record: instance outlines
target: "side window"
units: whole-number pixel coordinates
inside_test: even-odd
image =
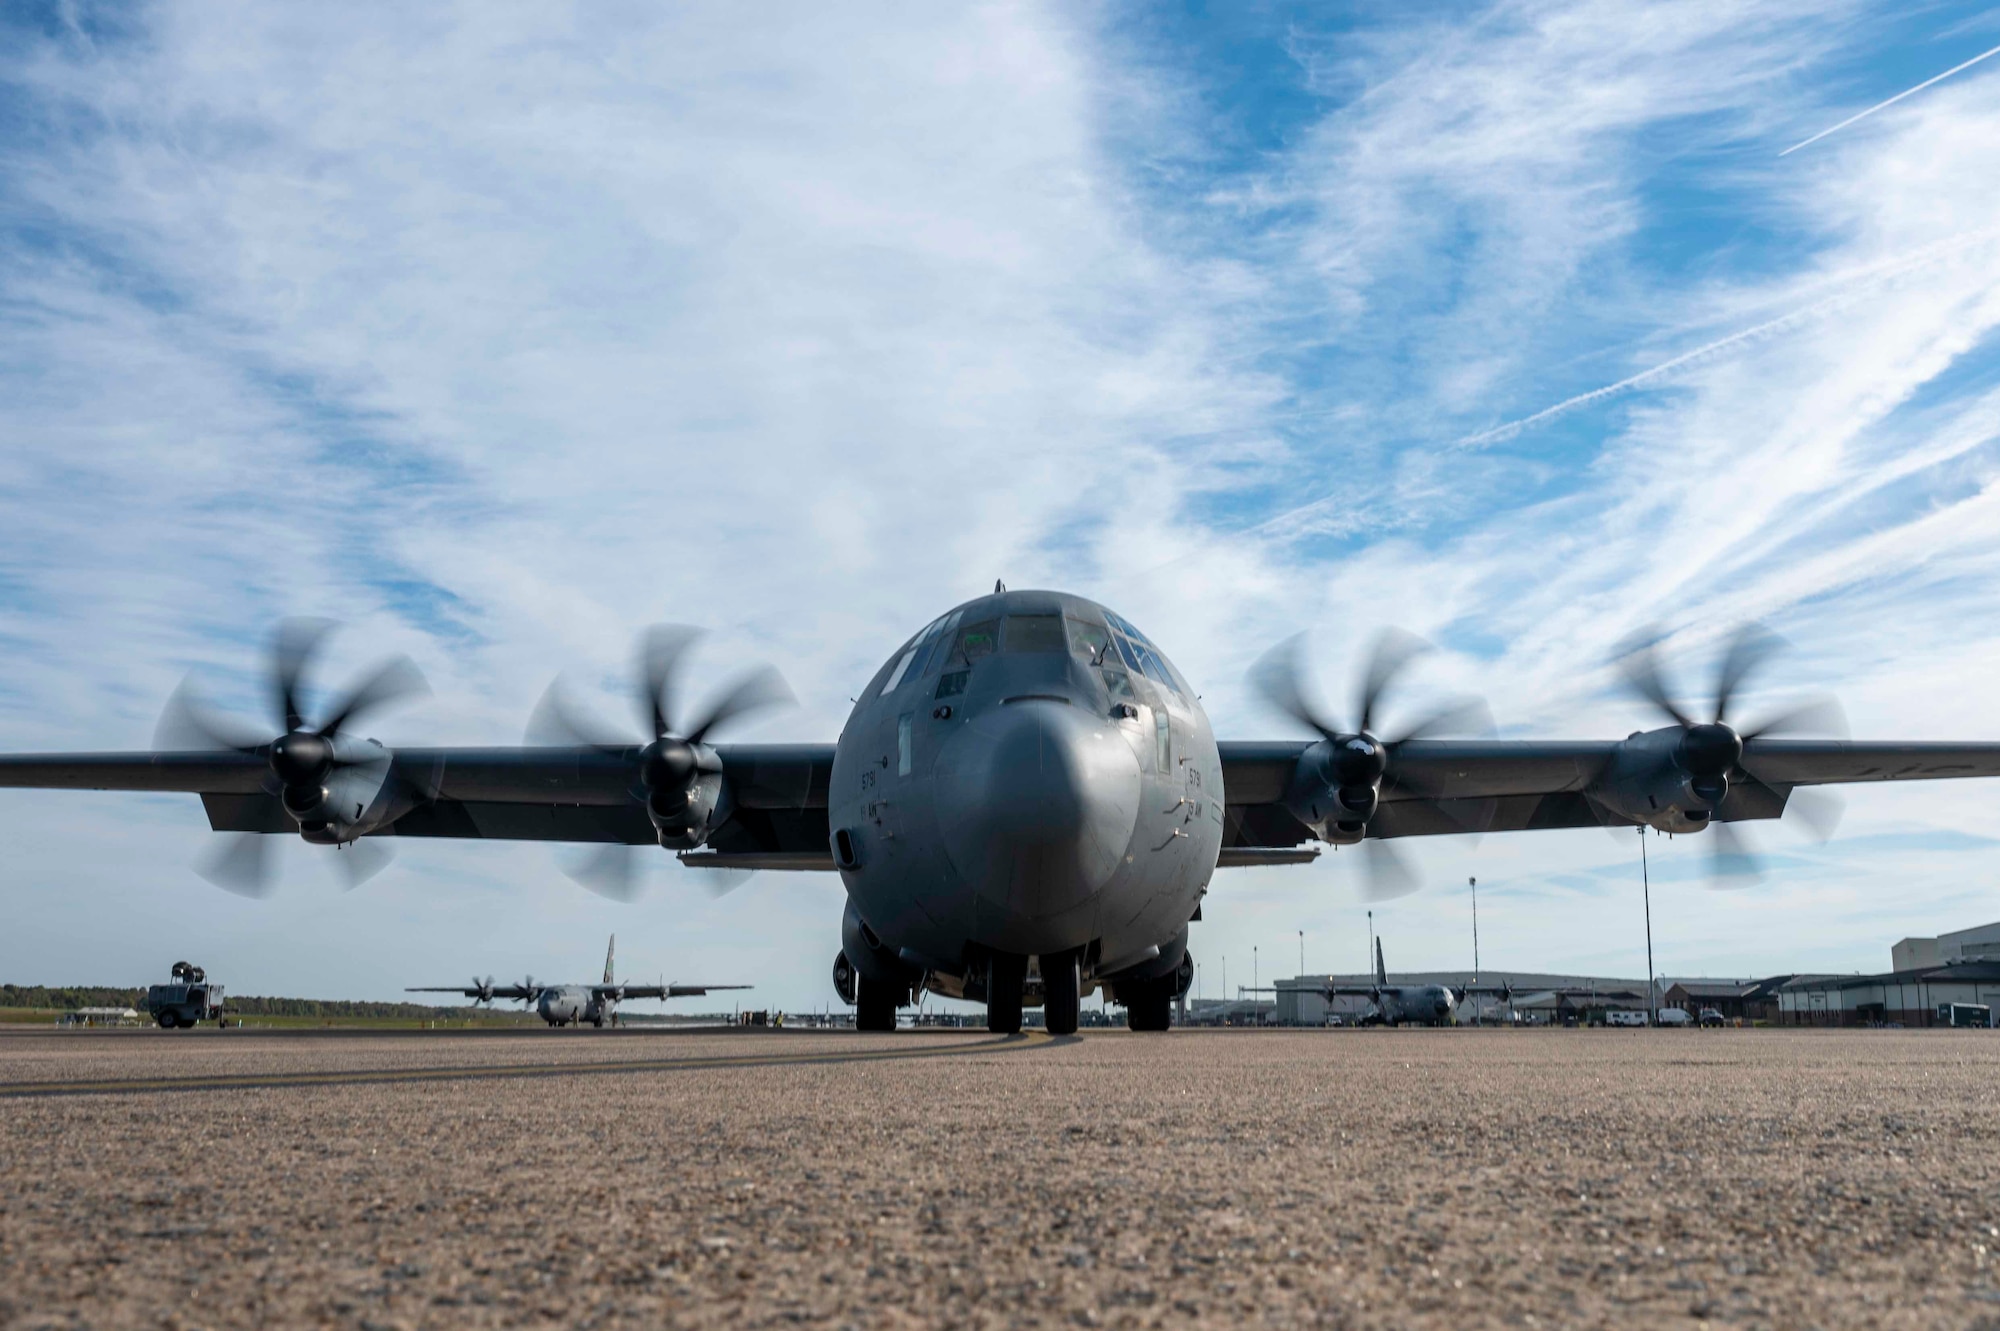
[[[959,669],[944,673],[940,678],[935,697],[941,699],[956,696],[964,692],[969,678],[969,670]]]
[[[913,670],[916,675],[926,677],[938,670],[943,664],[961,614],[955,611],[937,625],[934,632],[927,636],[927,641]]]
[[[1130,670],[1136,673],[1143,673],[1138,654],[1132,643],[1125,636],[1121,635],[1116,638],[1116,644],[1120,655]]]
[[[897,737],[898,769],[898,776],[907,776],[911,774],[913,765],[913,733],[914,713],[905,713],[898,717]]]
[[[1123,670],[1105,669],[1102,676],[1110,696],[1115,701],[1136,701],[1130,678]]]
[[[902,654],[893,671],[882,687],[881,694],[886,695],[892,692],[898,687],[911,665],[919,650],[914,647]]]

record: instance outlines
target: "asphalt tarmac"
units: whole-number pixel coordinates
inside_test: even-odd
[[[960,1033],[513,1032],[392,1035],[36,1031],[0,1031],[0,1327],[884,1326],[1921,1327],[2000,1328],[2000,1033],[1780,1031],[1089,1032],[1073,1040]]]

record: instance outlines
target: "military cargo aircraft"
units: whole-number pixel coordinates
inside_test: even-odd
[[[727,744],[711,732],[786,695],[772,671],[750,676],[691,715],[676,703],[689,630],[655,629],[641,648],[640,736],[590,732],[551,691],[527,746],[389,748],[353,733],[356,717],[419,687],[407,661],[379,669],[314,722],[301,711],[300,679],[325,626],[291,621],[280,631],[274,672],[279,734],[224,723],[177,694],[151,752],[0,756],[0,785],[199,793],[212,828],[236,837],[208,871],[224,887],[259,893],[268,883],[263,846],[278,832],[340,849],[358,878],[375,866],[353,858],[398,836],[592,842],[603,849],[591,875],[615,887],[629,880],[630,846],[664,846],[690,867],[838,871],[848,894],[834,976],[863,1030],[889,1030],[920,989],[985,1003],[990,1030],[1018,1032],[1024,1002],[1040,1001],[1051,1033],[1074,1032],[1081,996],[1107,987],[1135,1030],[1163,1030],[1193,974],[1187,933],[1217,868],[1312,862],[1320,845],[1358,846],[1378,896],[1414,886],[1392,843],[1406,836],[1630,825],[1711,838],[1719,867],[1744,860],[1734,824],[1780,817],[1808,785],[2000,775],[2000,743],[1883,743],[1800,737],[1826,716],[1810,707],[1746,724],[1728,716],[1737,687],[1771,652],[1768,634],[1743,631],[1724,655],[1708,720],[1672,701],[1647,650],[1629,657],[1628,678],[1669,724],[1612,741],[1444,738],[1477,723],[1476,709],[1453,705],[1391,732],[1379,704],[1419,646],[1404,635],[1385,635],[1372,655],[1353,716],[1338,722],[1309,700],[1295,640],[1263,660],[1256,676],[1268,699],[1315,733],[1313,738],[1217,742],[1195,691],[1148,636],[1114,611],[1074,594],[997,589],[937,617],[894,651],[864,688],[835,743]]]
[[[748,989],[753,986],[732,984],[633,984],[614,981],[615,934],[608,943],[602,980],[597,984],[569,984],[537,985],[531,975],[518,985],[495,985],[492,976],[473,980],[469,986],[410,987],[405,992],[458,993],[474,999],[477,1005],[489,1004],[497,999],[532,1005],[538,1015],[551,1027],[588,1024],[600,1029],[609,1021],[615,1025],[618,1005],[627,1000],[662,999],[705,995],[711,991]]]
[[[1454,1024],[1457,1005],[1463,995],[1444,985],[1392,985],[1388,982],[1381,941],[1378,937],[1375,944],[1375,983],[1367,986],[1328,984],[1324,991],[1327,996],[1366,996],[1372,1001],[1372,1010],[1362,1019],[1363,1023],[1399,1026],[1408,1023],[1437,1026]]]

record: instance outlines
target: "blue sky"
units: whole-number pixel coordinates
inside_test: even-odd
[[[2000,12],[1959,5],[1543,4],[1437,6],[900,6],[780,10],[512,7],[11,6],[0,19],[0,741],[8,750],[138,747],[184,672],[247,711],[271,624],[288,612],[346,620],[331,679],[395,650],[418,658],[437,697],[379,724],[384,741],[512,742],[549,677],[567,670],[609,713],[637,629],[663,618],[711,625],[704,670],[775,661],[802,699],[756,735],[831,739],[855,690],[900,638],[998,577],[1096,595],[1144,626],[1197,684],[1225,736],[1281,734],[1242,683],[1249,661],[1301,628],[1333,693],[1374,629],[1394,622],[1444,644],[1411,689],[1484,693],[1508,735],[1618,735],[1645,723],[1606,669],[1616,644],[1653,623],[1693,692],[1732,625],[1759,618],[1795,644],[1770,692],[1837,692],[1859,737],[2000,738],[1993,674],[2000,588],[2000,231],[2000,58],[1983,62],[1792,153],[1791,145],[2000,44]],[[257,904],[214,892],[188,870],[208,836],[194,800],[11,792],[0,802],[9,916],[0,973],[17,981],[138,980],[189,954],[250,991],[372,995],[466,972],[590,975],[612,929],[634,973],[761,980],[760,997],[795,1008],[826,1002],[840,891],[830,879],[768,875],[717,901],[658,866],[645,899],[623,908],[582,893],[537,846],[421,845],[351,895],[301,846],[281,895]],[[1727,894],[1700,887],[1690,840],[1656,843],[1656,943],[1664,971],[1734,973],[1883,966],[1894,938],[2000,918],[1992,783],[1856,792],[1830,845],[1770,827],[1771,879]],[[1486,964],[1633,973],[1643,968],[1635,846],[1595,831],[1433,841],[1416,850],[1431,890],[1376,911],[1398,966],[1460,965],[1470,946],[1464,878],[1479,874]],[[1251,952],[1358,966],[1366,928],[1347,856],[1305,870],[1221,875],[1194,947],[1245,978]]]

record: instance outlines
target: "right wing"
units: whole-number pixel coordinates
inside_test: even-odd
[[[466,986],[420,987],[406,987],[405,992],[422,993],[452,993],[475,999],[512,1000],[531,1000],[540,994],[540,989],[529,989],[519,985],[505,985],[483,990],[479,988]]]

